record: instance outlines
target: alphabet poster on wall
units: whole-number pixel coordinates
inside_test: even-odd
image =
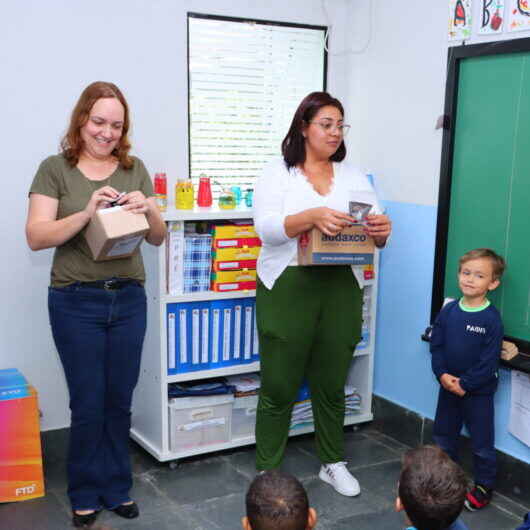
[[[509,8],[510,16],[508,29],[512,32],[526,30],[530,29],[530,0],[509,0]]]
[[[472,20],[472,0],[449,0],[449,29],[448,36],[449,40],[463,40],[467,39],[471,36]]]
[[[503,29],[504,17],[504,10],[505,4],[504,0],[480,0],[480,16],[478,34],[490,34],[501,33]]]

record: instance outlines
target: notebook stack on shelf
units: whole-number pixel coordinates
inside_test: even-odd
[[[300,390],[292,412],[290,429],[297,429],[313,423],[314,421],[309,388],[305,381]],[[356,414],[360,412],[361,404],[361,396],[354,387],[350,385],[346,385],[344,389],[345,397],[345,415]]]
[[[256,262],[261,246],[261,242],[256,233],[251,220],[243,220],[239,222],[235,221],[227,223],[220,223],[213,225],[212,232],[213,241],[212,246],[212,278],[211,287],[213,291],[222,292],[242,290],[252,290],[256,288]]]
[[[208,291],[210,286],[211,262],[211,255],[212,237],[208,234],[184,233],[184,240],[183,275],[183,292],[186,293]]]

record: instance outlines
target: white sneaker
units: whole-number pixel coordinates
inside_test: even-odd
[[[360,492],[360,487],[358,481],[351,475],[346,466],[346,462],[336,462],[338,463],[323,464],[319,473],[319,478],[330,485],[339,493],[345,496],[357,496]]]

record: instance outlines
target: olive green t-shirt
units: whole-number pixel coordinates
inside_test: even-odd
[[[61,154],[48,157],[42,162],[35,176],[29,193],[36,193],[58,199],[57,219],[61,219],[84,209],[95,190],[107,185],[111,186],[119,192],[141,191],[147,197],[153,196],[153,186],[147,170],[140,159],[132,157],[133,167],[127,170],[120,166],[106,179],[99,181],[90,180],[76,167],[72,167]],[[145,274],[142,258],[139,247],[132,256],[103,262],[94,262],[84,235],[86,227],[69,240],[55,249],[51,274],[51,285],[55,287],[65,286],[75,282],[84,282],[114,278],[129,278],[144,282]]]

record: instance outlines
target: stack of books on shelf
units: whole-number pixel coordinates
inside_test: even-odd
[[[226,377],[227,384],[234,387],[235,391],[235,398],[247,397],[253,395],[257,395],[260,387],[260,377],[258,373],[250,373],[246,374],[235,375]]]
[[[256,263],[260,248],[261,242],[255,231],[251,220],[243,220],[214,224],[212,230],[212,280],[211,287],[213,291],[222,292],[242,290],[252,290],[256,288]]]
[[[225,292],[245,290],[254,290],[256,286],[256,264],[261,246],[261,242],[256,233],[251,219],[216,223],[172,221],[168,223],[168,233],[166,247],[167,292],[171,295],[180,295],[188,293],[208,291]]]
[[[305,381],[300,390],[292,412],[290,428],[291,430],[303,427],[313,423],[314,421],[309,388]],[[345,406],[346,408],[345,415],[349,415],[359,413],[361,405],[361,396],[352,385],[346,385],[344,389],[345,395]]]
[[[363,296],[362,317],[363,321],[361,329],[361,339],[356,348],[357,351],[366,349],[370,343],[370,328],[371,314],[370,309],[371,305],[372,287],[370,286],[366,286],[363,292]]]
[[[345,385],[345,404],[346,408],[345,415],[350,415],[359,413],[361,408],[361,396],[354,387],[350,385]]]

